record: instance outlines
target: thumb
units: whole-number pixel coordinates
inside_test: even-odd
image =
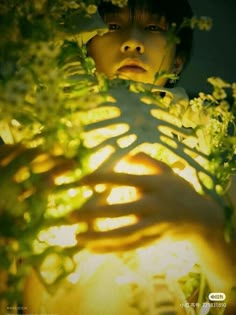
[[[172,172],[172,169],[165,163],[161,161],[157,160],[142,152],[141,152],[134,155],[130,155],[127,157],[127,161],[134,164],[141,165],[145,165],[149,170],[150,168],[150,174],[160,174],[168,172]]]

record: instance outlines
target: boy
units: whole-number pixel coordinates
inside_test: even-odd
[[[121,228],[107,233],[91,230],[77,238],[82,243],[89,244],[92,249],[99,251],[106,251],[119,250],[119,247],[134,246],[141,240],[156,238],[158,233],[160,237],[168,234],[180,239],[190,239],[195,246],[204,270],[213,289],[217,292],[229,292],[233,284],[233,262],[235,258],[231,245],[224,244],[224,214],[222,209],[211,200],[197,194],[189,184],[174,174],[167,166],[144,155],[139,155],[132,158],[134,163],[144,163],[154,170],[152,175],[138,176],[111,173],[107,174],[101,173],[94,174],[84,179],[90,185],[95,185],[104,181],[112,184],[136,186],[140,191],[142,197],[138,202],[112,206],[99,202],[85,206],[83,210],[88,213],[94,207],[111,213],[118,208],[126,214],[137,213],[145,209],[149,209],[148,213],[143,213],[141,224],[134,225],[130,228]],[[163,0],[157,1],[151,0],[147,1],[128,1],[128,7],[119,9],[106,2],[102,2],[99,7],[99,11],[109,28],[109,32],[103,35],[94,37],[88,44],[88,54],[95,59],[97,71],[105,73],[111,79],[117,76],[126,79],[163,86],[169,85],[166,77],[157,77],[155,73],[164,71],[178,75],[188,60],[190,54],[192,33],[190,29],[181,29],[178,34],[180,42],[169,41],[169,35],[172,27],[179,29],[185,17],[191,18],[192,12],[186,0]],[[58,298],[52,299],[50,311],[59,315],[65,312],[75,315],[100,314],[89,308],[81,310],[79,305],[84,298],[89,298],[84,292],[90,295],[95,289],[91,282],[89,287],[78,287],[65,298],[67,305],[60,309],[56,304],[60,302]],[[102,314],[133,314],[119,312],[117,304],[117,310],[105,309]],[[106,241],[106,248],[101,244],[101,240]],[[97,293],[100,297],[103,283]],[[73,308],[78,299],[78,309]],[[77,214],[79,221],[81,211]],[[36,294],[43,295],[39,290]],[[117,236],[120,242],[115,242]],[[110,287],[105,285],[104,290]],[[35,285],[32,281],[31,288]],[[29,294],[28,303],[31,298]],[[91,300],[91,304],[96,302]]]
[[[119,205],[114,207],[101,203],[100,209],[109,213],[118,209],[125,214],[137,213],[143,209],[150,209],[137,227],[116,229],[107,233],[103,233],[91,231],[84,235],[79,236],[78,240],[85,243],[89,241],[92,248],[102,251],[115,250],[125,246],[134,246],[142,239],[149,238],[152,233],[156,236],[159,222],[160,230],[163,223],[168,224],[167,233],[172,234],[181,239],[187,238],[193,241],[209,281],[213,289],[228,292],[235,282],[234,278],[236,255],[233,249],[236,241],[234,233],[231,244],[226,244],[224,240],[224,217],[223,210],[212,201],[195,193],[190,186],[172,173],[166,166],[143,155],[133,157],[133,162],[149,164],[156,169],[157,176],[146,176],[142,177],[122,174],[95,174],[88,177],[87,182],[94,185],[102,181],[114,184],[137,186],[143,194],[140,202]],[[184,0],[176,1],[156,1],[130,0],[126,8],[118,8],[107,2],[102,2],[99,7],[99,11],[110,31],[102,36],[96,35],[88,44],[88,53],[95,61],[97,71],[105,73],[110,79],[117,77],[162,86],[170,85],[166,77],[158,77],[155,73],[164,71],[178,75],[183,69],[191,55],[192,39],[192,31],[188,28],[181,28],[185,18],[191,18],[192,12],[188,2]],[[174,41],[169,36],[172,26],[177,30],[178,41]],[[90,204],[84,207],[84,212],[88,212],[94,207],[98,208],[98,199],[96,204]],[[235,186],[233,178],[230,192],[232,199],[234,199]],[[113,240],[123,234],[122,241],[118,244]],[[105,240],[106,248],[103,247],[101,240]],[[152,226],[156,219],[156,225]],[[165,235],[166,231],[159,236]],[[183,198],[179,196],[189,196]]]
[[[110,78],[118,77],[161,86],[169,84],[167,78],[157,77],[155,73],[163,71],[178,74],[182,71],[191,54],[192,40],[192,32],[190,28],[181,28],[185,18],[190,18],[193,14],[187,0],[162,0],[158,1],[130,0],[126,8],[119,8],[106,1],[100,3],[99,12],[110,30],[102,36],[96,35],[88,44],[88,53],[95,61],[97,71],[105,73]],[[224,212],[212,201],[192,192],[190,187],[170,171],[166,166],[143,155],[132,158],[134,162],[150,164],[160,176],[146,178],[131,176],[123,174],[95,174],[88,177],[87,182],[95,184],[105,180],[111,183],[122,184],[129,183],[140,188],[144,192],[141,208],[152,209],[154,213],[163,207],[163,223],[169,220],[172,224],[178,223],[189,224],[193,233],[195,224],[196,232],[199,236],[199,227],[203,238],[217,247],[211,252],[222,252],[227,251],[223,235]],[[176,206],[179,202],[179,196],[191,195],[189,204]],[[170,30],[173,25],[178,32],[178,41],[171,41],[169,35]],[[213,264],[224,273],[226,261],[222,264]],[[107,250],[116,248],[111,239],[108,243]],[[127,213],[129,205],[125,204],[117,206],[122,209]],[[96,244],[96,238],[93,234],[93,246],[99,248],[99,239]],[[181,235],[181,226],[170,226],[175,230],[179,228],[179,232]],[[166,208],[172,199],[169,215]],[[107,205],[103,205],[103,210],[112,211]],[[127,245],[131,234],[127,232]],[[84,210],[88,211],[95,205],[91,205]],[[233,198],[233,184],[230,191]],[[186,210],[181,215],[181,207]],[[106,239],[105,233],[99,237]],[[168,194],[164,193],[168,186]],[[87,242],[89,237],[84,236]],[[213,234],[209,232],[213,228]],[[178,218],[174,213],[178,213]],[[107,238],[109,239],[109,232]]]

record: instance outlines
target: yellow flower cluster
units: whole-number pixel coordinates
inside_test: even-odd
[[[226,88],[230,87],[230,83],[229,83],[222,79],[218,77],[210,77],[206,80],[215,87],[220,88]]]
[[[33,0],[33,5],[36,11],[41,12],[43,11],[47,3],[47,0]]]
[[[125,7],[127,5],[128,1],[129,0],[106,0],[104,1],[111,2],[113,3],[111,4],[121,7]]]
[[[236,83],[233,83],[232,86],[232,95],[234,99],[234,105],[236,105]]]
[[[233,96],[235,99],[234,95],[235,91],[234,93],[233,87],[235,86],[235,83],[231,84],[222,79],[218,77],[211,77],[206,80],[213,86],[213,91],[212,95],[216,100],[221,101],[227,98],[227,94],[226,89],[230,89],[231,87]]]
[[[212,23],[213,25],[212,19],[210,17],[202,16],[198,18],[195,15],[190,21],[190,26],[192,29],[196,27],[200,30],[205,30],[207,31],[211,29],[212,27]]]
[[[92,5],[88,5],[86,11],[87,9],[87,13],[90,14],[95,14],[97,11],[97,6],[95,5],[90,4]]]
[[[84,3],[80,1],[71,0],[69,1],[64,1],[63,3],[64,9],[77,9],[81,8],[84,4]]]

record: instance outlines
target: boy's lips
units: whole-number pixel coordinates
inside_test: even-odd
[[[120,64],[118,70],[116,71],[125,73],[127,72],[142,73],[147,71],[145,66],[140,60],[130,59],[126,59]]]

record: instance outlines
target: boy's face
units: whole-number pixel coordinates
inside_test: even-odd
[[[113,14],[107,14],[104,19],[109,28],[109,32],[102,36],[96,35],[90,42],[88,46],[88,52],[90,56],[94,58],[97,71],[104,73],[111,79],[117,76],[121,78],[134,80],[139,82],[155,84],[164,86],[166,82],[164,78],[155,81],[155,73],[165,70],[172,73],[175,59],[176,45],[167,41],[168,24],[164,17],[158,18],[158,16],[145,12],[136,12],[134,16],[131,16],[128,8],[124,8],[119,13]]]

